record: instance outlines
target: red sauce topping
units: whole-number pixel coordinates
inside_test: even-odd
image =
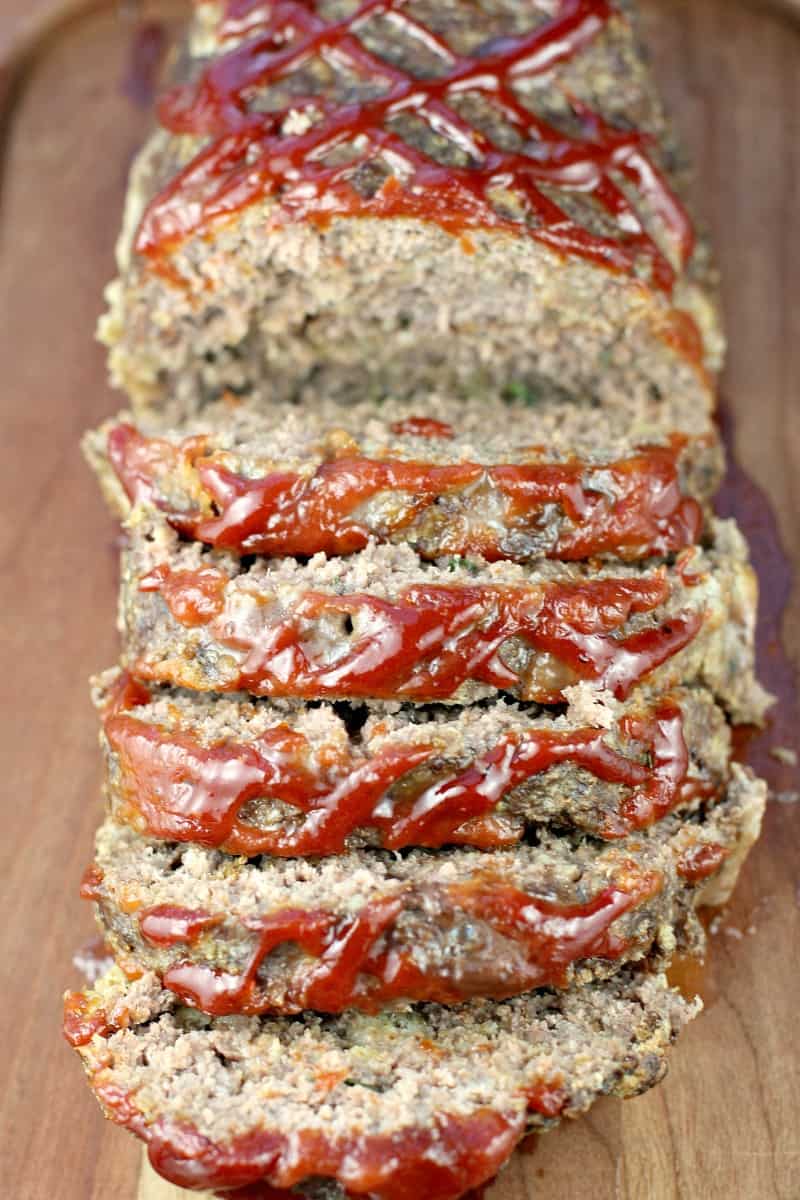
[[[408,747],[388,751],[363,764],[344,763],[341,775],[333,781],[307,766],[309,747],[305,737],[279,725],[248,744],[229,742],[202,748],[192,736],[178,733],[166,734],[157,727],[123,714],[109,717],[104,724],[110,744],[119,757],[126,799],[154,837],[223,847],[227,852],[252,856],[259,853],[293,856],[343,852],[347,836],[355,829],[370,824],[373,811],[396,782],[432,755],[431,747]],[[306,815],[306,819],[294,830],[260,830],[237,818],[240,811],[249,800],[263,795],[291,804]]]
[[[95,1035],[106,1036],[115,1030],[109,1023],[106,1013],[101,1009],[96,1007],[86,995],[80,992],[68,992],[64,1002],[64,1035],[72,1046],[81,1046],[87,1044]]]
[[[220,923],[223,918],[213,916],[202,910],[192,910],[170,905],[160,905],[143,910],[139,913],[138,920],[141,933],[144,939],[153,946],[165,948],[178,944],[194,944],[202,934]]]
[[[540,1113],[547,1118],[554,1119],[561,1116],[569,1102],[569,1093],[561,1086],[551,1081],[543,1081],[526,1091],[529,1109]],[[525,1152],[531,1153],[533,1149],[529,1146]]]
[[[79,894],[80,898],[92,901],[96,901],[100,899],[101,893],[101,888],[104,878],[104,873],[98,866],[93,864],[86,869],[82,878],[79,890]]]
[[[702,527],[702,512],[696,500],[682,495],[678,463],[686,440],[676,435],[669,447],[644,447],[631,457],[594,470],[582,462],[489,466],[472,463],[441,465],[395,459],[343,458],[322,463],[311,477],[294,472],[278,472],[256,479],[243,477],[207,451],[202,438],[188,439],[178,446],[141,436],[131,425],[115,426],[108,438],[109,458],[132,503],[145,498],[165,511],[170,523],[184,534],[213,546],[250,554],[310,556],[321,551],[332,556],[363,550],[371,536],[386,541],[405,532],[413,545],[417,524],[446,496],[450,502],[451,518],[436,535],[437,555],[480,555],[491,561],[528,556],[523,535],[538,533],[556,505],[562,514],[553,531],[548,556],[570,561],[606,554],[633,558],[674,553],[696,542]],[[159,493],[160,476],[193,467],[206,512],[173,512]],[[385,492],[395,493],[396,504],[373,518],[365,506]],[[504,512],[499,527],[492,498],[500,496]],[[440,424],[413,417],[413,423]]]
[[[143,592],[154,591],[160,592],[176,620],[188,627],[205,625],[223,611],[226,577],[213,567],[174,572],[166,566],[160,566],[139,581],[139,590]]]
[[[103,703],[104,714],[120,712],[146,704],[151,700],[151,694],[148,688],[129,673],[123,670],[118,673],[105,695]]]
[[[481,1109],[468,1116],[439,1116],[430,1127],[411,1128],[392,1135],[365,1133],[336,1139],[325,1133],[301,1130],[289,1136],[259,1128],[228,1143],[213,1143],[193,1128],[164,1119],[146,1122],[132,1095],[112,1084],[102,1083],[99,1071],[92,1082],[99,1100],[114,1121],[125,1126],[148,1143],[150,1163],[158,1173],[180,1187],[224,1189],[243,1188],[235,1194],[249,1200],[274,1200],[280,1200],[282,1193],[309,1178],[342,1178],[349,1193],[377,1200],[456,1200],[497,1173],[524,1132],[525,1113],[499,1113]]]
[[[624,187],[631,184],[669,231],[685,263],[694,243],[691,223],[681,203],[646,151],[648,137],[636,131],[614,128],[576,99],[570,101],[581,135],[569,135],[532,114],[520,100],[514,84],[546,74],[587,48],[614,12],[608,0],[561,0],[552,19],[527,32],[497,38],[468,55],[457,55],[442,38],[416,21],[400,0],[364,0],[348,18],[328,23],[310,0],[284,0],[255,4],[228,0],[226,29],[248,38],[209,63],[196,82],[170,91],[159,105],[160,121],[169,131],[202,137],[206,145],[146,209],[136,240],[136,250],[157,260],[179,241],[269,195],[278,201],[272,221],[311,220],[326,226],[334,217],[414,218],[432,222],[466,242],[469,229],[488,228],[522,233],[564,254],[576,254],[629,274],[646,261],[655,286],[670,291],[675,273]],[[314,58],[386,87],[382,95],[359,102],[337,102],[314,95],[294,95],[284,110],[259,112],[249,105],[255,92],[285,79]],[[360,28],[372,15],[386,15],[408,36],[435,53],[443,70],[419,78],[369,51],[359,37]],[[406,142],[392,125],[393,119],[408,112],[457,145],[468,156],[468,166],[446,166]],[[489,102],[519,137],[522,149],[507,150],[460,115],[453,103],[467,92]],[[555,189],[586,194],[617,225],[617,238],[593,233],[575,222],[553,197]],[[373,195],[361,194],[353,180],[361,166],[376,162],[391,165],[392,174]],[[313,117],[305,133],[283,134],[282,125],[291,110]],[[326,161],[327,153],[341,146],[354,147],[344,164]],[[522,212],[516,216],[498,202],[500,193],[517,196]]]
[[[690,884],[697,884],[717,873],[728,855],[729,851],[721,845],[706,843],[687,849],[678,861],[677,868],[678,873]]]
[[[214,568],[173,572],[164,564],[145,577],[143,590],[160,590],[174,618],[190,625],[201,624],[196,596],[213,595],[211,634],[220,644],[246,653],[238,674],[214,690],[246,690],[256,695],[305,697],[313,699],[363,697],[430,701],[452,697],[468,680],[515,693],[521,698],[547,704],[562,702],[564,687],[583,679],[595,680],[623,700],[635,684],[690,643],[703,625],[702,611],[689,611],[623,637],[618,633],[633,614],[652,612],[667,600],[671,588],[663,569],[643,577],[545,584],[535,587],[412,585],[391,602],[368,594],[334,595],[307,591],[293,606],[292,615],[275,619],[264,604],[255,615],[249,606],[228,605],[227,576]],[[308,634],[317,623],[350,617],[354,631],[336,659],[316,661]],[[181,682],[179,666],[138,660],[136,671],[141,677]],[[498,652],[514,638],[524,645],[524,665],[511,668]]]
[[[450,424],[436,419],[414,416],[391,424],[391,429],[395,434],[421,437],[451,439],[455,436],[455,432]]]
[[[191,468],[195,460],[206,454],[207,440],[201,437],[186,438],[177,446],[166,440],[144,437],[130,424],[122,424],[112,428],[108,435],[106,445],[109,459],[130,500],[135,503],[139,501],[158,501],[154,489],[160,477],[172,472],[179,473],[182,469]]]
[[[472,993],[474,985],[457,978],[449,979],[441,966],[426,969],[416,964],[413,946],[393,941],[394,928],[408,900],[403,894],[366,903],[355,917],[340,919],[330,912],[287,910],[242,923],[258,937],[245,972],[235,975],[202,963],[183,961],[170,966],[163,974],[163,984],[191,1004],[212,1015],[252,1014],[271,1009],[270,997],[258,979],[259,967],[276,947],[290,941],[319,961],[312,967],[301,965],[280,1004],[280,1010],[338,1012],[353,1006],[371,1011],[394,999],[456,1003]],[[441,887],[441,903],[465,911],[523,949],[527,960],[481,981],[481,993],[499,999],[537,987],[565,985],[569,966],[578,960],[593,957],[616,960],[630,948],[630,941],[610,931],[615,920],[660,890],[662,878],[653,872],[636,874],[634,867],[615,885],[608,886],[586,904],[563,905],[531,896],[495,878]]]
[[[491,849],[517,840],[517,833],[491,816],[504,797],[520,785],[560,763],[569,762],[603,780],[630,789],[615,813],[606,815],[595,831],[614,839],[647,826],[704,789],[710,796],[716,786],[688,778],[689,761],[680,707],[667,700],[646,717],[623,717],[621,733],[648,750],[647,764],[607,746],[602,730],[582,729],[567,732],[538,729],[506,735],[468,767],[444,773],[431,783],[431,771],[436,769],[437,748],[429,745],[388,747],[364,761],[345,755],[332,765],[314,767],[311,747],[305,736],[279,724],[248,743],[227,740],[204,747],[191,733],[167,730],[122,711],[108,710],[103,721],[106,735],[117,758],[126,804],[150,836],[217,847],[233,854],[299,856],[341,853],[353,831],[369,827],[378,831],[382,847],[397,850],[411,845],[435,847],[460,843]],[[293,806],[305,819],[282,828],[260,829],[238,815],[249,800],[264,796]]]

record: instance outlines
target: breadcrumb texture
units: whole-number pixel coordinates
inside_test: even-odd
[[[699,1008],[668,988],[663,974],[627,969],[609,981],[562,992],[539,992],[500,1003],[477,1000],[456,1008],[427,1005],[367,1016],[351,1011],[331,1019],[308,1014],[290,1019],[232,1017],[213,1020],[182,1006],[148,974],[129,984],[116,967],[94,990],[68,1001],[68,1008],[103,1021],[106,1029],[77,1046],[92,1086],[110,1118],[128,1126],[148,1144],[155,1167],[175,1183],[195,1188],[264,1182],[277,1188],[324,1184],[319,1194],[337,1200],[351,1189],[385,1200],[400,1200],[413,1179],[426,1182],[429,1200],[452,1200],[497,1172],[527,1128],[542,1129],[586,1111],[600,1095],[635,1096],[664,1077],[668,1047]],[[487,1122],[490,1135],[476,1163],[477,1132]]]
[[[98,832],[94,870],[99,881],[94,894],[102,927],[119,960],[133,973],[152,969],[162,973],[191,964],[242,979],[258,964],[250,1004],[277,1013],[313,1007],[314,982],[349,929],[378,905],[396,904],[395,915],[369,943],[354,982],[342,993],[325,993],[326,1012],[346,1002],[368,1009],[404,992],[392,982],[398,963],[413,965],[413,998],[447,1000],[454,996],[505,997],[545,982],[566,982],[611,974],[623,962],[644,957],[658,948],[668,958],[679,944],[684,951],[702,952],[704,937],[693,916],[696,904],[729,895],[745,856],[758,835],[765,802],[764,785],[736,765],[727,798],[707,813],[666,818],[647,833],[610,846],[590,840],[542,835],[538,845],[491,852],[455,848],[445,853],[413,850],[402,857],[358,850],[321,860],[236,859],[216,851],[146,840],[109,821]],[[260,931],[285,914],[325,914],[334,919],[328,949],[310,951],[290,935],[261,957]],[[160,913],[199,912],[211,920],[198,936],[160,947],[149,938],[140,917],[155,910]],[[610,888],[632,899],[591,936],[606,928],[617,949],[581,947],[580,913]],[[503,897],[511,891],[551,913],[539,928],[533,916],[506,921]],[[719,857],[714,870],[695,887],[683,864],[710,850]],[[557,916],[561,906],[576,918],[573,925]],[[476,890],[484,889],[482,903],[471,903]],[[491,906],[494,893],[501,911]]]
[[[302,653],[321,695],[333,698],[371,697],[368,684],[358,693],[337,684],[342,664],[358,661],[362,650],[384,628],[358,598],[359,611],[341,612],[338,601],[361,597],[397,605],[409,587],[442,586],[466,597],[482,586],[500,590],[527,589],[526,611],[536,614],[547,589],[608,580],[641,581],[659,588],[666,579],[667,599],[650,611],[627,613],[611,636],[611,651],[617,639],[652,629],[670,630],[673,619],[688,618],[697,622],[697,631],[685,645],[639,677],[649,690],[664,690],[691,682],[705,685],[735,720],[760,722],[770,699],[754,678],[754,636],[758,589],[742,536],[733,521],[714,522],[710,549],[691,548],[672,567],[565,565],[546,563],[533,567],[460,558],[425,564],[409,547],[373,544],[344,560],[317,555],[304,564],[293,559],[247,560],[185,542],[149,508],[138,507],[127,524],[129,543],[123,555],[119,617],[125,665],[145,679],[206,692],[234,692],[244,686],[261,695],[301,696],[293,671],[277,679],[283,658],[274,665],[258,648],[269,644],[275,628],[297,628],[294,614],[310,595],[328,604],[322,617],[303,620]],[[517,681],[503,688],[522,701],[563,695],[580,678],[521,637],[505,638],[496,654]],[[210,568],[215,582],[215,617],[192,627],[176,619],[158,587],[141,584],[165,567],[177,576]],[[470,676],[469,670],[454,689],[438,699],[467,704],[498,693],[497,685]],[[417,644],[413,649],[415,666],[436,672],[437,653]],[[269,678],[257,678],[252,687],[242,682],[249,658],[256,657]],[[458,633],[480,638],[480,626],[465,622]],[[410,695],[413,700],[437,698],[425,693],[425,683]],[[322,693],[322,678],[333,680]]]
[[[458,396],[524,395],[533,399],[572,395],[588,412],[611,413],[625,398],[641,409],[651,397],[680,396],[707,417],[714,400],[707,370],[719,367],[722,345],[716,301],[716,275],[702,240],[683,271],[674,234],[657,205],[621,176],[616,181],[633,201],[638,220],[678,273],[671,297],[652,284],[641,264],[619,272],[503,228],[470,228],[468,244],[433,222],[418,218],[336,217],[323,227],[309,220],[282,221],[279,203],[269,195],[169,246],[165,265],[136,250],[136,235],[149,203],[208,145],[204,138],[160,129],[149,140],[133,166],[118,253],[118,279],[110,285],[99,335],[109,348],[112,380],[130,394],[134,407],[179,415],[196,410],[229,388],[243,394],[264,383],[270,399],[426,397],[433,391]],[[572,102],[589,106],[613,127],[649,134],[648,153],[683,197],[687,172],[644,63],[627,3],[620,2],[604,28],[575,56],[514,85],[521,104],[565,134],[581,133]],[[415,0],[408,10],[461,54],[546,22],[562,7],[544,0],[469,5]],[[341,105],[381,92],[382,82],[360,76],[334,58],[310,57],[283,82],[250,89],[248,110],[284,112],[280,136],[297,134],[316,118],[293,108],[297,95]],[[418,38],[405,36],[402,24],[376,17],[358,29],[374,52],[416,74],[436,76],[442,66]],[[238,39],[220,40],[221,5],[202,4],[176,70],[177,79],[190,80]],[[464,147],[447,129],[408,116],[394,131],[445,166],[465,165]],[[627,233],[582,190],[554,182],[548,192],[581,227],[620,242]],[[458,101],[462,117],[507,146],[518,136],[486,101],[469,93]],[[389,155],[363,171],[365,193],[399,172]],[[325,2],[316,6],[331,20],[352,11],[353,5]],[[685,335],[688,317],[703,344],[699,355]]]

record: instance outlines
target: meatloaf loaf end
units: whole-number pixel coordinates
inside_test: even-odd
[[[129,546],[123,556],[120,615],[125,665],[144,680],[214,692],[245,691],[266,697],[468,702],[504,691],[520,699],[550,704],[563,702],[566,688],[587,679],[625,699],[639,682],[662,691],[691,681],[705,684],[736,719],[760,721],[768,701],[752,672],[757,582],[748,563],[745,544],[733,522],[714,522],[711,549],[689,548],[670,566],[578,566],[544,562],[535,568],[459,557],[426,564],[407,546],[374,545],[343,560],[317,555],[304,564],[292,559],[249,560],[181,541],[177,533],[149,508],[137,507],[128,523]]]
[[[457,395],[571,395],[612,408],[622,396],[684,395],[707,414],[714,400],[707,368],[719,366],[721,343],[707,251],[698,243],[682,196],[684,172],[628,19],[631,5],[600,0],[503,0],[492,5],[390,0],[377,6],[296,2],[251,7],[244,23],[228,4],[205,5],[178,67],[179,83],[158,106],[161,125],[134,164],[118,254],[119,279],[108,289],[109,309],[101,324],[114,382],[128,391],[137,410],[151,407],[185,415],[230,387],[241,392],[265,383],[271,398],[425,396],[434,389]]]
[[[710,420],[694,406],[650,401],[644,409],[621,403],[613,421],[598,421],[597,412],[564,402],[528,407],[520,403],[426,400],[424,417],[409,403],[336,405],[319,400],[312,408],[239,402],[229,397],[175,428],[122,414],[85,438],[84,447],[113,509],[124,519],[135,501],[153,503],[183,535],[244,554],[340,555],[363,549],[369,540],[409,543],[423,558],[480,553],[486,559],[534,560],[543,556],[572,560],[601,557],[635,559],[678,552],[701,538],[704,512],[722,475],[722,454]]]
[[[180,1187],[225,1189],[259,1183],[342,1200],[346,1194],[393,1200],[419,1195],[428,1200],[455,1200],[495,1175],[528,1129],[545,1129],[584,1112],[602,1095],[632,1096],[647,1090],[665,1075],[667,1049],[699,1008],[668,988],[663,974],[625,968],[611,980],[561,992],[541,991],[503,1002],[473,1001],[457,1008],[429,1005],[367,1016],[352,1010],[334,1018],[306,1014],[297,1018],[209,1017],[183,1006],[149,974],[129,983],[116,968],[91,991],[66,996],[65,1034],[78,1051],[96,1097],[109,1117],[145,1141],[154,1168]]]
[[[127,827],[107,822],[98,833],[95,862],[85,875],[83,894],[95,902],[101,925],[119,963],[132,974],[154,969],[168,988],[208,1013],[294,1013],[307,1009],[333,1013],[352,1006],[371,1012],[392,1001],[456,1002],[474,997],[501,999],[538,987],[562,987],[615,973],[621,964],[653,954],[703,950],[703,936],[692,914],[710,887],[719,899],[718,871],[726,864],[728,889],[759,830],[765,801],[764,787],[737,765],[725,800],[707,812],[665,818],[648,833],[614,844],[542,834],[537,844],[490,852],[456,848],[444,853],[413,849],[401,857],[376,851],[356,851],[323,859],[235,859],[216,851],[142,839]]]
[[[583,684],[570,690],[571,707],[561,716],[506,701],[461,709],[448,706],[409,706],[381,713],[356,705],[300,707],[239,696],[221,697],[142,685],[116,668],[94,681],[94,700],[101,714],[106,797],[112,817],[149,837],[200,844],[235,854],[324,855],[370,846],[392,850],[460,844],[489,849],[517,843],[543,825],[575,829],[610,841],[648,826],[675,809],[687,813],[723,794],[729,776],[730,734],[724,715],[704,688],[683,689],[655,698],[638,697],[623,706]]]

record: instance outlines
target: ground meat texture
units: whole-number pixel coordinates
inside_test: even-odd
[[[622,964],[659,951],[669,956],[680,943],[692,951],[702,949],[702,933],[693,918],[694,905],[705,895],[724,865],[728,891],[743,858],[758,833],[764,805],[764,787],[737,766],[725,801],[692,820],[665,818],[649,835],[638,835],[611,847],[592,841],[542,835],[538,845],[488,853],[457,849],[441,854],[415,850],[400,857],[358,850],[325,860],[233,859],[218,852],[142,839],[127,828],[108,822],[98,833],[95,861],[85,876],[84,894],[95,902],[102,927],[119,963],[130,973],[156,970],[166,987],[208,1013],[291,1013],[309,1009],[334,1013],[352,1006],[371,1012],[395,1000],[452,1003],[475,996],[500,999],[541,986],[561,986],[611,974]]]
[[[134,165],[118,253],[119,279],[108,289],[109,310],[101,323],[114,381],[128,391],[135,406],[186,414],[228,388],[244,392],[265,381],[273,398],[425,396],[433,389],[456,395],[573,396],[612,409],[620,397],[681,394],[707,415],[713,391],[705,366],[718,367],[721,349],[712,270],[681,200],[685,173],[642,61],[626,5],[594,0],[497,4],[415,3],[356,23],[359,62],[325,49],[306,54],[277,80],[254,77],[220,104],[220,84],[247,75],[258,48],[282,39],[284,56],[319,37],[318,24],[353,15],[320,3],[265,6],[235,31],[226,21],[226,6],[202,5],[178,72],[190,82],[160,107],[162,123]],[[384,107],[392,96],[440,86],[444,74],[471,69],[475,84],[435,98],[436,109],[393,114]],[[532,36],[525,64],[506,77],[501,108],[496,87],[483,92],[476,76],[504,75],[503,57]],[[356,101],[372,116],[361,134],[328,136]],[[300,176],[298,189],[280,173],[287,162]],[[439,39],[437,51],[418,33],[422,26]],[[556,168],[567,154],[571,177]],[[554,58],[546,50],[555,41],[563,52]]]
[[[504,701],[463,709],[433,706],[370,713],[364,706],[306,707],[143,686],[116,668],[94,682],[95,701],[101,713],[106,795],[113,818],[151,837],[199,844],[237,854],[308,855],[334,854],[368,845],[398,851],[410,846],[460,844],[490,849],[519,842],[543,826],[579,830],[611,840],[653,824],[671,810],[689,812],[721,795],[729,774],[730,735],[724,716],[705,689],[680,689],[670,696],[635,699],[624,706],[583,686],[573,692],[571,707],[563,717]]]
[[[532,561],[542,557],[572,560],[600,557],[634,559],[677,552],[700,539],[706,507],[721,475],[722,455],[709,419],[705,433],[683,434],[681,405],[662,403],[618,439],[594,428],[587,430],[581,409],[565,402],[529,409],[517,403],[458,404],[433,401],[422,418],[410,404],[320,404],[304,413],[295,406],[221,401],[173,430],[124,414],[87,437],[84,448],[115,511],[125,518],[133,502],[145,500],[155,505],[178,531],[207,544],[244,554],[341,555],[363,549],[369,539],[410,544],[424,559],[478,553],[489,559]],[[702,427],[702,415],[695,411],[692,423]]]
[[[217,1188],[257,1183],[286,1188],[312,1184],[312,1195],[342,1200],[346,1192],[386,1200],[404,1200],[415,1191],[429,1200],[453,1200],[497,1173],[527,1129],[551,1129],[560,1118],[576,1117],[604,1093],[627,1097],[644,1092],[665,1074],[667,1049],[700,1005],[685,1002],[657,972],[626,969],[610,980],[563,992],[542,991],[500,1003],[474,1001],[454,1009],[428,1005],[367,1016],[351,1011],[334,1018],[209,1018],[183,1007],[148,974],[130,984],[115,969],[90,992],[67,996],[65,1031],[81,1057],[93,1090],[107,1115],[146,1141],[154,1168],[180,1186]]]
[[[185,542],[149,509],[137,508],[128,523],[129,545],[124,555],[120,610],[125,665],[144,680],[215,692],[246,691],[260,696],[317,699],[469,702],[504,691],[520,699],[552,704],[564,701],[566,689],[586,679],[625,699],[639,683],[664,690],[689,681],[705,684],[737,719],[760,720],[768,700],[753,676],[753,633],[758,588],[740,535],[731,521],[714,523],[711,549],[690,548],[670,567],[568,566],[545,563],[535,568],[458,558],[425,565],[407,546],[373,545],[344,560],[317,555],[304,565],[292,559],[246,560]]]

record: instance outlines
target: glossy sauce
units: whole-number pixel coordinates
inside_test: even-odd
[[[140,435],[131,425],[119,425],[110,431],[107,444],[111,464],[131,501],[148,500],[162,509],[175,529],[209,545],[248,554],[310,556],[321,551],[332,556],[363,550],[372,536],[384,542],[405,533],[412,545],[420,523],[443,496],[449,500],[451,517],[436,535],[436,555],[480,555],[489,560],[530,556],[513,548],[513,534],[537,533],[556,505],[561,514],[548,555],[568,562],[605,554],[634,558],[678,552],[698,540],[703,521],[699,504],[681,493],[678,462],[686,440],[676,435],[668,447],[644,447],[631,457],[594,470],[582,462],[487,466],[468,462],[446,465],[386,458],[345,457],[322,463],[310,477],[296,472],[275,472],[261,478],[246,478],[209,453],[203,438],[188,439],[176,446]],[[173,512],[158,490],[160,477],[188,469],[193,469],[204,501],[201,512]],[[392,428],[425,436],[443,436],[437,421],[414,417]],[[377,517],[364,507],[388,491],[396,498],[392,509],[383,504]],[[487,516],[492,496],[502,497],[502,525]],[[480,520],[482,505],[487,511],[486,520]]]
[[[730,852],[724,847],[718,844],[706,843],[689,848],[682,855],[677,864],[677,872],[688,884],[697,884],[707,879],[718,872]]]
[[[87,1044],[95,1035],[106,1036],[114,1031],[108,1020],[106,1013],[95,1005],[82,992],[68,992],[65,998],[64,1007],[64,1035],[73,1047]]]
[[[160,566],[139,581],[140,592],[156,591],[160,592],[176,620],[187,627],[206,625],[224,610],[224,592],[227,578],[213,567],[176,572],[165,566]]]
[[[102,885],[104,878],[104,872],[96,865],[92,864],[85,871],[80,884],[79,893],[80,898],[92,901],[96,901],[100,899],[102,892]]]
[[[455,431],[451,425],[438,419],[415,416],[395,422],[390,426],[393,433],[400,435],[434,438],[452,439],[455,435]]]
[[[279,724],[246,744],[230,739],[204,746],[189,732],[169,730],[116,708],[113,700],[104,715],[104,731],[118,762],[124,801],[132,820],[151,836],[221,848],[233,854],[290,856],[339,854],[346,849],[349,834],[368,827],[378,831],[383,848],[466,844],[488,849],[516,842],[519,834],[491,817],[503,798],[519,786],[561,763],[570,763],[599,779],[631,790],[620,800],[617,812],[607,815],[595,831],[611,839],[647,826],[700,792],[710,796],[717,786],[688,778],[689,762],[680,707],[666,700],[644,717],[624,718],[620,734],[634,743],[630,753],[647,750],[647,763],[609,747],[603,731],[589,728],[566,732],[538,729],[502,736],[494,747],[462,769],[443,773],[431,782],[439,754],[435,746],[420,744],[382,749],[365,761],[344,754],[332,765],[313,767],[313,751],[305,736]],[[305,819],[283,827],[262,829],[239,818],[243,806],[258,796],[292,805]]]
[[[688,214],[647,151],[647,137],[637,131],[616,129],[575,99],[571,110],[581,127],[578,137],[556,129],[524,107],[514,88],[515,82],[549,73],[584,50],[603,29],[613,12],[608,0],[561,0],[552,19],[529,32],[497,38],[469,55],[456,55],[440,37],[416,21],[400,0],[366,0],[345,20],[328,23],[311,3],[285,0],[251,8],[243,25],[234,2],[226,10],[238,34],[246,30],[246,39],[209,63],[196,82],[169,91],[159,107],[160,122],[168,131],[204,138],[204,147],[147,207],[138,231],[135,248],[159,265],[176,244],[268,196],[278,199],[272,223],[303,220],[326,226],[336,217],[414,218],[437,224],[469,246],[469,230],[498,229],[526,235],[565,255],[578,255],[627,274],[646,262],[653,285],[670,292],[676,274],[619,181],[632,186],[669,231],[685,264],[695,241]],[[384,94],[360,102],[338,103],[319,96],[294,96],[290,109],[319,116],[305,132],[285,136],[281,129],[289,110],[262,113],[249,107],[253,92],[282,80],[315,57],[342,66],[362,79],[384,83]],[[411,37],[436,50],[444,70],[420,79],[370,52],[357,35],[370,14],[388,14]],[[407,143],[391,126],[394,117],[410,112],[434,131],[444,133],[468,155],[469,166],[445,166]],[[506,150],[460,116],[450,102],[463,93],[478,94],[499,111],[525,143],[520,150]],[[554,198],[556,189],[587,194],[617,226],[618,238],[592,233],[571,219]],[[353,181],[359,166],[377,161],[391,164],[392,174],[372,196],[361,194]],[[523,205],[519,217],[497,204],[498,192],[512,193]],[[324,161],[328,151],[357,145],[344,165]]]
[[[187,1002],[212,1015],[255,1014],[276,1007],[258,976],[260,966],[277,946],[292,942],[317,962],[301,962],[276,1002],[280,1011],[338,1012],[352,1006],[372,1011],[394,999],[456,1003],[472,995],[474,986],[439,965],[427,969],[417,963],[413,947],[393,938],[395,927],[409,900],[405,894],[366,903],[355,917],[342,919],[327,911],[287,910],[242,923],[258,937],[246,969],[239,975],[186,959],[166,968],[162,983]],[[542,986],[565,986],[571,964],[591,956],[615,961],[630,948],[631,942],[610,930],[617,918],[661,890],[662,877],[654,872],[636,873],[634,867],[615,885],[608,886],[586,904],[562,905],[532,896],[494,878],[444,886],[431,893],[430,904],[445,913],[454,908],[489,926],[491,930],[524,949],[526,962],[516,962],[513,970],[487,972],[481,983],[481,994],[498,999]]]
[[[234,1193],[243,1200],[284,1200],[285,1190],[309,1178],[345,1178],[349,1190],[379,1200],[455,1200],[494,1176],[512,1152],[525,1127],[525,1113],[500,1114],[487,1109],[464,1116],[441,1116],[432,1127],[413,1128],[394,1135],[363,1134],[335,1139],[324,1133],[300,1130],[291,1136],[258,1129],[223,1145],[214,1143],[191,1127],[161,1118],[153,1122],[145,1121],[132,1094],[102,1079],[99,1070],[92,1081],[97,1097],[112,1119],[147,1142],[150,1162],[158,1173],[177,1185],[193,1188],[244,1189]],[[530,1108],[535,1111],[536,1091],[533,1087]],[[543,1092],[552,1085],[542,1080]]]
[[[281,618],[226,605],[227,576],[216,568],[174,572],[165,564],[152,571],[139,586],[144,591],[160,590],[175,620],[190,626],[211,623],[211,636],[222,645],[245,653],[238,674],[215,684],[215,690],[246,690],[258,696],[324,698],[378,698],[429,701],[451,698],[468,681],[516,693],[520,698],[550,705],[563,701],[563,688],[582,679],[594,680],[623,700],[634,685],[689,644],[703,626],[703,611],[688,611],[626,636],[616,636],[633,614],[653,612],[668,599],[671,589],[664,570],[644,577],[544,584],[537,587],[412,585],[391,602],[368,594],[333,595],[308,591],[293,605],[292,616]],[[317,661],[309,644],[309,630],[323,621],[340,622],[349,616],[354,630],[334,661]],[[519,639],[525,649],[522,663],[512,668],[498,654],[511,639]],[[161,666],[140,658],[135,673],[146,679],[162,679]],[[168,663],[168,680],[181,683],[180,668]],[[208,619],[196,599],[213,596]]]
[[[206,932],[220,923],[222,918],[198,909],[192,910],[170,905],[160,905],[141,910],[138,915],[138,921],[141,934],[145,941],[154,946],[164,948],[185,944],[192,945]]]

